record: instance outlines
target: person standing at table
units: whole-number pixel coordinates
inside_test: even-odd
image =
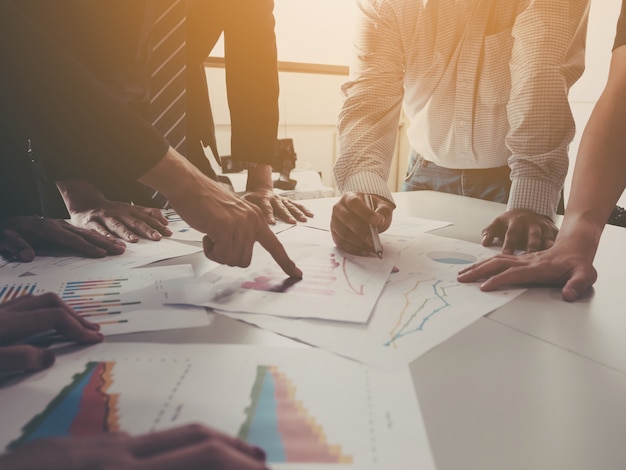
[[[250,160],[246,199],[258,205],[269,223],[275,223],[276,216],[293,224],[313,215],[305,207],[273,193],[271,167],[276,141],[278,118],[278,79],[274,30],[273,1],[175,0],[85,2],[66,0],[47,4],[26,0],[21,7],[74,57],[87,67],[107,91],[158,128],[178,151],[209,177],[217,179],[204,151],[204,144],[218,157],[203,62],[223,31],[226,37],[227,81],[233,133],[233,158]],[[159,195],[135,182],[121,182],[97,189],[84,180],[57,181],[73,223],[81,227],[93,228],[106,235],[113,233],[127,241],[135,241],[141,236],[155,240],[169,234],[161,213],[146,208],[163,206],[167,202]],[[65,217],[65,207],[57,202],[56,188],[46,188],[44,201],[51,200],[58,208],[48,214]],[[172,94],[171,108],[164,96]],[[153,99],[159,108],[155,115],[152,103]],[[172,54],[159,51],[171,47]],[[180,123],[170,129],[170,125],[178,119]],[[118,201],[133,202],[133,207]]]
[[[342,86],[344,101],[338,124],[340,154],[333,170],[342,196],[334,208],[331,229],[337,246],[362,255],[372,251],[368,223],[383,231],[389,227],[395,205],[387,184],[402,107],[410,123],[406,134],[412,151],[402,190],[436,190],[507,203],[507,210],[483,230],[483,244],[488,245],[501,238],[505,254],[517,249],[535,251],[550,247],[558,231],[553,222],[568,166],[567,150],[575,131],[567,92],[583,72],[589,0],[484,0],[466,1],[444,0],[359,0],[355,52],[348,82]],[[374,195],[376,210],[368,209],[362,197],[367,193]]]
[[[623,0],[613,47],[607,83],[593,110],[582,136],[575,165],[570,195],[560,231],[552,248],[543,252],[517,256],[498,255],[461,271],[457,279],[462,282],[474,282],[485,278],[480,289],[487,291],[514,284],[551,285],[562,286],[562,298],[567,301],[575,301],[586,294],[597,278],[597,272],[592,265],[606,220],[626,187],[626,59],[626,0]]]
[[[202,173],[170,145],[159,132],[103,89],[90,71],[70,55],[23,11],[21,1],[1,1],[0,6],[0,61],[4,65],[0,71],[0,129],[9,136],[31,136],[41,147],[39,158],[49,177],[54,180],[85,179],[97,187],[136,180],[161,192],[185,221],[206,235],[204,239],[204,254],[215,262],[236,266],[249,266],[255,241],[267,249],[288,276],[301,277],[302,273],[288,256],[283,247],[267,225],[259,209],[226,190]]]
[[[262,210],[267,221],[271,224],[278,218],[290,223],[302,222],[313,215],[305,206],[273,192],[272,165],[275,156],[279,114],[278,105],[279,89],[276,39],[274,29],[274,0],[189,0],[188,21],[188,86],[188,138],[194,146],[200,141],[210,148],[215,158],[219,159],[205,72],[203,63],[223,33],[226,84],[231,123],[231,159],[245,163],[248,172],[246,190],[243,198],[258,205]],[[204,158],[204,149],[196,158]]]

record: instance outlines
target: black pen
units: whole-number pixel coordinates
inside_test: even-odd
[[[374,246],[374,250],[377,256],[382,260],[383,251],[379,236],[378,229],[374,226],[370,224],[369,226],[372,240]],[[371,194],[365,194],[365,201],[367,205],[370,209],[374,211],[375,209],[373,201]]]

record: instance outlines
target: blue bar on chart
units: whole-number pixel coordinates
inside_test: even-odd
[[[15,283],[14,282],[5,284],[0,287],[0,303],[12,300],[21,296],[35,293],[35,290],[37,286],[37,282]]]
[[[129,280],[122,278],[115,279],[106,279],[75,281],[71,281],[66,283],[60,295],[62,299],[80,315],[84,317],[96,317],[121,314],[126,306],[141,304],[141,301],[122,301],[122,293],[124,282]]]

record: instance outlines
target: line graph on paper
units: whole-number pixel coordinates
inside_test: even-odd
[[[358,325],[310,320],[288,323],[284,319],[265,317],[252,319],[257,325],[375,366],[391,369],[410,362],[457,333],[475,321],[504,304],[524,291],[520,289],[506,291],[482,292],[477,284],[461,284],[456,280],[458,271],[469,264],[493,255],[495,251],[473,243],[425,234],[419,234],[413,237],[382,236],[386,257],[395,254],[395,264],[367,324]]]
[[[463,285],[453,281],[433,278],[419,278],[415,279],[410,276],[400,281],[390,280],[395,292],[402,289],[401,302],[392,313],[387,308],[387,337],[382,344],[386,347],[398,348],[402,343],[411,337],[424,332],[433,324],[438,322],[439,318],[446,315],[454,306],[466,301],[471,297],[472,293]],[[395,272],[392,276],[399,274]]]

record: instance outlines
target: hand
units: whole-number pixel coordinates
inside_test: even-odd
[[[72,224],[81,228],[94,230],[103,235],[111,238],[116,236],[128,242],[134,243],[138,241],[140,237],[158,241],[164,236],[169,236],[173,233],[165,226],[169,223],[159,209],[133,205],[123,202],[110,201],[90,183],[84,180],[66,180],[56,182],[71,216]]]
[[[369,208],[364,200],[363,193],[347,192],[341,196],[339,200],[334,206],[330,226],[334,242],[341,249],[349,253],[362,256],[367,256],[374,252],[374,247],[370,231],[369,224],[376,226],[379,232],[383,232],[389,228],[392,220],[392,215],[395,205],[386,199],[376,195],[372,195],[375,207],[374,211]]]
[[[69,249],[84,257],[99,258],[109,255],[117,255],[123,253],[125,249],[124,243],[120,241],[109,239],[95,231],[78,228],[62,220],[57,219],[43,218],[35,216],[18,216],[0,219],[0,251],[4,250],[9,252],[20,261],[28,262],[33,260],[38,249]]]
[[[586,243],[572,239],[557,239],[553,247],[545,251],[526,254],[518,256],[508,255],[499,255],[475,264],[460,271],[458,277],[459,282],[473,282],[486,279],[481,285],[481,291],[492,291],[508,285],[536,285],[563,286],[562,293],[563,300],[572,301],[576,300],[585,294],[597,279],[597,273],[592,264],[595,251]]]
[[[482,231],[482,246],[491,246],[496,238],[503,240],[502,254],[513,254],[515,250],[524,250],[529,253],[546,249],[552,246],[558,232],[558,228],[548,217],[540,215],[532,211],[523,209],[516,209],[505,212],[498,217]]]
[[[307,217],[313,217],[313,213],[301,204],[294,202],[287,198],[276,194],[273,189],[272,174],[270,165],[257,165],[248,169],[248,178],[246,192],[243,196],[244,199],[256,205],[260,208],[267,223],[272,225],[276,223],[276,217],[288,223],[294,224],[298,221],[306,223]]]
[[[0,304],[0,370],[7,371],[40,370],[51,366],[54,362],[54,354],[49,350],[40,349],[29,345],[10,345],[32,335],[55,330],[66,339],[80,343],[94,343],[102,341],[102,336],[98,331],[100,327],[87,321],[78,315],[54,293],[47,293],[38,296],[28,295]]]
[[[15,450],[0,456],[0,467],[27,470],[39,470],[43,468],[74,470],[110,469],[121,470],[192,470],[196,469],[235,470],[267,470],[264,451],[237,439],[200,425],[188,425],[134,437],[124,433],[102,434],[88,437],[40,439],[23,445]]]
[[[190,226],[206,234],[204,241],[204,252],[207,257],[219,263],[233,266],[248,267],[251,261],[253,246],[258,241],[265,248],[288,275],[294,277],[302,278],[302,272],[289,257],[281,243],[262,217],[260,209],[239,197],[234,193],[223,188],[203,174],[171,147],[160,162],[142,176],[141,181],[158,190],[167,198],[174,209]]]

